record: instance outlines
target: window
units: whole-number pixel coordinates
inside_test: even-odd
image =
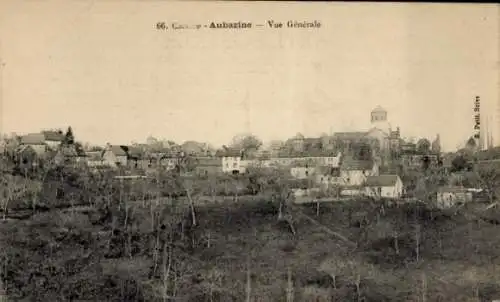
[[[237,168],[237,163],[235,161],[233,164],[233,168]]]

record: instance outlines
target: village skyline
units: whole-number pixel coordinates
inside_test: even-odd
[[[498,56],[500,51],[495,39],[498,35],[497,10],[495,5],[453,5],[425,4],[421,5],[317,4],[298,10],[277,4],[254,5],[245,14],[238,8],[222,3],[201,3],[203,14],[188,10],[181,2],[147,6],[137,3],[80,4],[51,1],[42,3],[5,4],[0,27],[1,45],[1,133],[29,133],[45,129],[72,126],[79,139],[93,144],[141,142],[149,136],[181,142],[189,140],[208,142],[217,146],[226,144],[238,133],[253,133],[264,141],[284,140],[300,132],[307,137],[346,131],[366,131],[370,129],[369,112],[378,105],[387,109],[391,126],[401,128],[402,136],[433,139],[439,132],[444,150],[456,150],[474,131],[473,107],[475,95],[481,96],[482,125],[489,124],[497,145],[500,141],[500,125],[498,85]],[[274,7],[272,18],[277,20],[298,19],[317,19],[322,21],[321,29],[298,31],[273,31],[157,32],[153,26],[159,20],[203,21],[223,15],[242,20],[260,21]]]
[[[430,141],[439,140],[441,145],[442,138],[439,132],[432,136],[427,137],[423,136],[418,137],[405,134],[399,126],[393,126],[388,119],[381,125],[372,123],[364,128],[356,128],[344,127],[345,131],[337,131],[331,128],[318,134],[312,135],[306,135],[302,132],[298,132],[288,137],[276,138],[265,140],[257,134],[250,132],[244,132],[236,133],[229,139],[225,142],[217,144],[207,140],[201,140],[185,139],[176,141],[168,137],[149,135],[141,139],[122,142],[110,141],[96,143],[93,141],[87,141],[82,139],[77,134],[77,141],[89,147],[103,147],[107,145],[153,145],[161,144],[166,147],[176,145],[182,145],[185,143],[192,143],[205,144],[208,149],[220,149],[226,146],[231,146],[235,139],[252,136],[261,141],[262,145],[262,149],[268,149],[274,144],[278,142],[284,143],[299,136],[314,138],[329,137],[334,137],[341,133],[345,133],[368,132],[372,129],[376,128],[382,130],[388,135],[393,131],[400,131],[402,140],[409,143],[416,143],[421,139],[426,139]],[[476,140],[484,149],[490,146],[497,146],[499,143],[494,140],[491,120],[483,117],[482,121],[486,120],[486,124],[481,128],[480,135],[480,139]],[[72,132],[79,132],[71,125],[56,127],[50,127],[38,129],[24,133],[14,132],[1,134],[6,137],[20,136],[48,131],[59,131],[64,134],[70,127]],[[474,134],[478,131],[470,131],[468,135],[466,134],[455,148],[446,149],[441,147],[443,152],[455,151],[465,147],[469,139],[474,138]],[[372,110],[372,115],[374,110],[386,110],[382,107],[378,106]]]

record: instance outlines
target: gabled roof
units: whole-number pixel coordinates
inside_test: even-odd
[[[304,143],[307,144],[314,144],[321,143],[322,141],[322,139],[318,137],[319,138],[304,138]]]
[[[39,133],[31,133],[21,137],[21,144],[30,145],[40,145],[45,144],[45,137],[43,134]]]
[[[368,160],[357,160],[353,159],[350,157],[345,157],[345,158],[341,160],[340,168],[343,170],[371,170],[373,167],[373,162]]]
[[[127,146],[116,145],[112,145],[107,148],[107,149],[117,156],[127,156],[126,150],[123,148]]]
[[[366,180],[365,185],[369,187],[390,187],[395,186],[399,177],[398,175],[380,175],[378,176],[368,176]]]
[[[318,166],[314,168],[316,169],[315,170],[316,174],[321,175],[329,175],[333,168],[334,169],[336,168],[332,167],[322,166]]]
[[[138,159],[142,159],[144,155],[144,151],[139,147],[133,146],[121,146],[126,152],[127,156],[131,158]]]
[[[64,140],[65,136],[63,132],[61,131],[57,131],[49,130],[47,131],[42,131],[42,135],[43,135],[45,140],[48,141],[52,141],[61,142]]]

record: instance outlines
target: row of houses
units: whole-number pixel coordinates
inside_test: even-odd
[[[225,148],[210,156],[202,156],[190,157],[187,164],[192,166],[192,171],[200,175],[211,175],[220,173],[237,174],[245,173],[253,168],[286,168],[294,179],[311,179],[312,189],[318,189],[339,188],[340,195],[349,196],[362,195],[383,198],[401,198],[404,194],[404,185],[397,173],[380,174],[381,161],[376,157],[370,160],[363,160],[355,159],[351,156],[330,150],[325,152],[280,154],[276,156],[248,156],[243,150]],[[139,146],[107,145],[102,151],[84,151],[82,146],[78,144],[63,144],[64,134],[60,131],[43,131],[39,133],[29,134],[21,137],[19,144],[15,150],[16,157],[21,163],[35,165],[37,161],[29,160],[34,158],[45,160],[50,159],[59,164],[69,164],[86,165],[90,167],[120,167],[148,169],[153,169],[160,166],[170,169],[178,167],[180,163],[186,164],[186,157],[182,151],[169,149],[148,152]],[[472,192],[468,189],[460,187],[442,187],[437,194],[438,204],[442,207],[447,207],[458,202],[468,202],[472,197]],[[421,164],[424,156],[430,164],[435,164],[439,159],[436,155],[421,155],[413,154],[403,158],[401,163],[405,166],[413,167]],[[297,195],[305,194],[303,190],[296,190]]]

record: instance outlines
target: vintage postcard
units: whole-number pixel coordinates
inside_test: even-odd
[[[500,300],[500,238],[500,71],[500,7],[496,4],[196,1],[4,1],[0,4],[0,299],[7,301],[482,301]]]

